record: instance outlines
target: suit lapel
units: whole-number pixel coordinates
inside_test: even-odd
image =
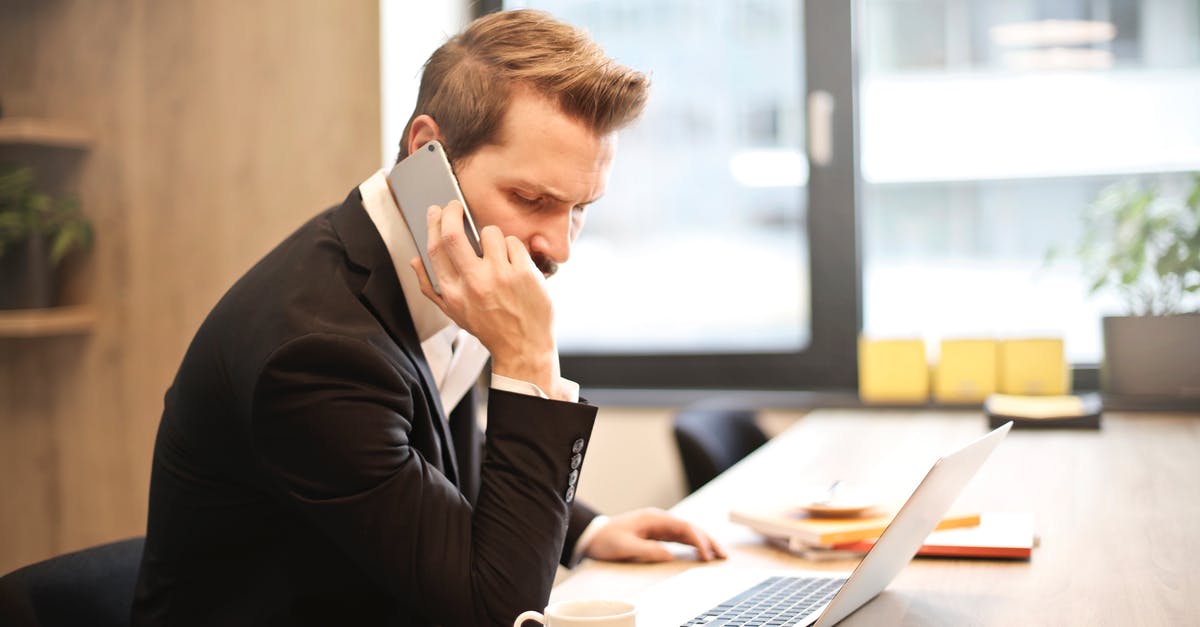
[[[360,192],[356,188],[334,213],[332,219],[335,230],[343,243],[350,262],[368,271],[369,275],[361,290],[361,297],[372,309],[389,334],[414,365],[420,376],[426,401],[437,413],[431,417],[441,445],[438,452],[444,473],[454,484],[459,485],[457,462],[445,412],[433,377],[427,362],[391,259],[378,231],[363,208]]]

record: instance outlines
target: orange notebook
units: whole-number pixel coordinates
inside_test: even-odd
[[[847,518],[836,518],[814,517],[800,509],[770,510],[731,510],[730,521],[748,526],[766,536],[787,538],[792,542],[810,546],[829,547],[833,545],[877,538],[892,520],[894,514]],[[945,529],[976,526],[980,521],[980,514],[949,514],[939,522],[936,529]]]
[[[918,556],[971,557],[1021,559],[1030,559],[1036,540],[1032,513],[1002,513],[995,512],[982,514],[979,526],[943,530],[931,533],[917,553]],[[866,552],[873,546],[875,539],[835,544],[832,549],[859,552]]]

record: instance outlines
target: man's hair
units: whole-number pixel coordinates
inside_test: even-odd
[[[448,40],[432,54],[424,66],[417,102],[403,135],[398,160],[406,157],[413,118],[428,113],[439,125],[445,148],[452,161],[468,157],[480,148],[494,141],[515,86],[527,87],[553,101],[567,115],[587,125],[598,136],[626,127],[642,113],[647,97],[650,79],[644,74],[614,61],[582,30],[558,21],[544,11],[516,10],[490,14],[474,21],[461,33]]]

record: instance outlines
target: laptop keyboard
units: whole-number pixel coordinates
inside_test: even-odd
[[[680,627],[688,627],[702,625],[709,627],[772,627],[792,625],[804,619],[829,602],[845,582],[847,578],[795,577],[770,577],[685,623]]]

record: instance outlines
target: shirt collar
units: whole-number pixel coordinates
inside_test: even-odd
[[[412,234],[390,191],[386,177],[389,170],[385,168],[378,171],[359,186],[364,208],[380,234],[394,265],[411,316],[420,341],[424,342],[448,327],[452,322],[436,305],[421,293],[419,281],[408,262],[419,254]]]

